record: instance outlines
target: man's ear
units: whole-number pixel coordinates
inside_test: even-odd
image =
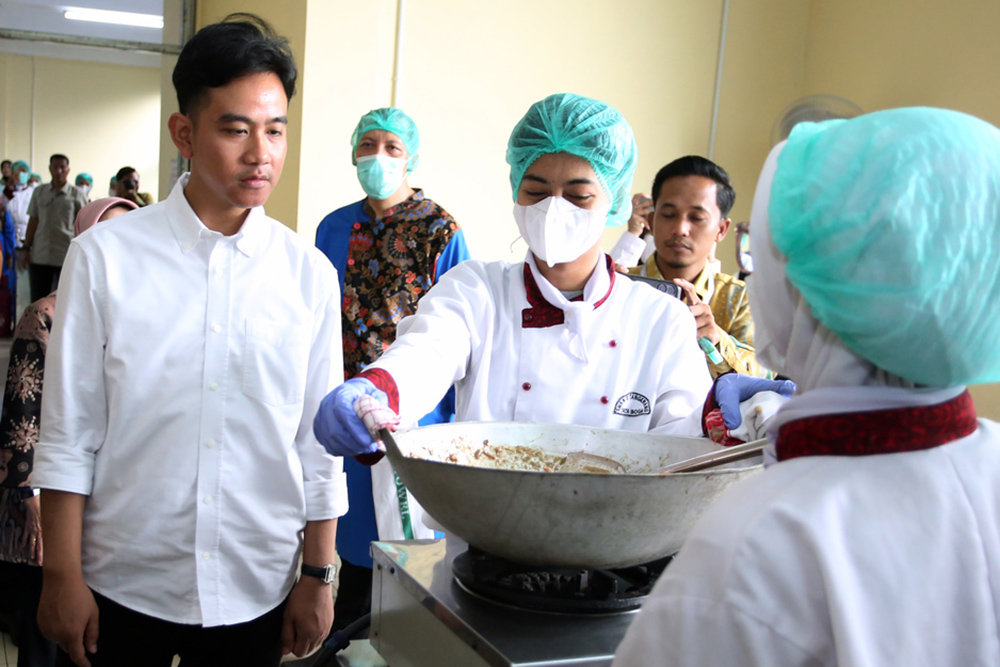
[[[171,114],[168,121],[168,127],[172,140],[182,157],[189,160],[193,155],[193,124],[189,116],[176,112]]]
[[[719,225],[719,230],[716,238],[716,242],[722,241],[727,234],[732,222],[731,218],[721,218]]]

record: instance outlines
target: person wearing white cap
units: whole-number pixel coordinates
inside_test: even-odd
[[[750,281],[758,358],[770,368],[797,381],[797,394],[781,407],[770,428],[772,463],[764,473],[734,487],[703,516],[654,590],[618,650],[615,665],[1000,665],[1000,425],[978,417],[965,385],[1000,381],[1000,285],[996,241],[1000,236],[1000,130],[980,120],[957,112],[934,109],[896,109],[845,120],[802,124],[767,158],[751,214],[751,244],[756,269]]]

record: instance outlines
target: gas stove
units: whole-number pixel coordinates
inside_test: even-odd
[[[561,571],[538,573],[468,548],[464,542],[452,536],[441,540],[414,540],[372,543],[373,573],[371,644],[391,667],[490,666],[494,667],[545,666],[558,667],[611,665],[614,652],[637,613],[638,606],[669,559],[638,568],[606,573]],[[568,599],[572,611],[555,612]],[[551,595],[540,598],[532,593],[546,588]],[[596,607],[585,600],[590,596],[602,601]],[[509,596],[502,590],[497,601],[496,580]],[[515,605],[536,607],[528,610]]]

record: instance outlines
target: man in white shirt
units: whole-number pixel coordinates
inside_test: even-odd
[[[307,654],[324,639],[333,619],[331,581],[337,518],[348,509],[341,462],[326,454],[309,427],[321,399],[342,376],[338,279],[326,257],[262,211],[263,205],[280,176],[286,151],[287,105],[294,92],[296,69],[288,44],[255,16],[237,15],[203,29],[184,47],[173,74],[180,110],[168,120],[172,139],[191,166],[165,201],[101,225],[73,240],[67,257],[47,359],[40,441],[36,449],[35,483],[42,489],[42,521],[47,549],[38,625],[78,666],[170,665],[174,655],[193,665],[277,665],[283,653]],[[303,577],[296,583],[300,554]]]

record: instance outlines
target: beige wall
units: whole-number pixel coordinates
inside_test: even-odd
[[[803,94],[832,93],[851,99],[867,111],[904,106],[937,106],[955,109],[975,115],[1000,126],[1000,88],[994,84],[1000,53],[1000,4],[993,0],[964,0],[946,3],[935,0],[881,0],[876,3],[865,0],[811,0]],[[972,388],[980,415],[1000,420],[1000,384]]]
[[[95,177],[94,194],[99,197],[106,192],[108,180],[123,166],[130,165],[139,171],[142,190],[158,195],[159,164],[160,86],[158,69],[7,54],[0,54],[0,73],[3,77],[3,122],[0,137],[0,154],[13,160],[24,159],[48,182],[48,157],[54,153],[65,153],[71,160],[71,180],[82,170]]]

